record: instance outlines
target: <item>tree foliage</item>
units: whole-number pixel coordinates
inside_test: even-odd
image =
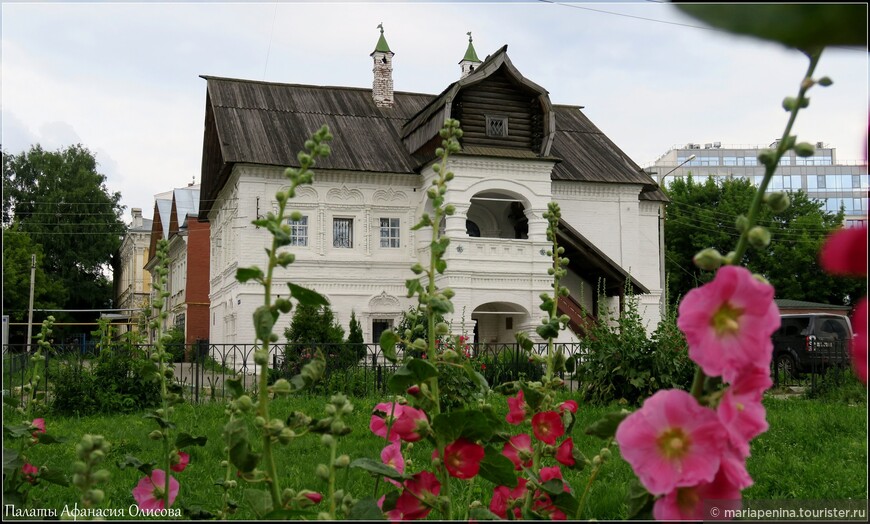
[[[791,192],[791,206],[776,215],[766,205],[762,210],[758,224],[769,228],[773,239],[765,250],[749,249],[740,263],[766,278],[775,286],[777,298],[843,305],[848,296],[852,301],[866,293],[866,283],[831,277],[822,270],[818,261],[818,253],[827,235],[843,223],[843,210],[835,214],[824,211],[822,202],[808,197],[805,192]],[[739,235],[736,224],[737,216],[748,208],[756,188],[749,180],[733,178],[717,183],[711,176],[702,182],[690,176],[672,182],[668,190],[669,202],[665,221],[666,269],[668,276],[668,300],[674,304],[691,289],[712,279],[715,273],[698,269],[692,262],[692,257],[701,249],[714,247],[724,255],[734,248]]]
[[[34,275],[34,309],[54,309],[65,300],[66,292],[61,283],[48,277],[43,269],[44,265],[44,257],[42,246],[33,243],[28,235],[20,231],[17,223],[3,230],[3,266],[4,314],[9,314],[11,322],[26,322],[28,315],[31,265],[31,255],[36,254],[36,269]],[[13,340],[24,336],[26,328],[16,326],[11,330]]]
[[[46,151],[36,144],[28,151],[15,155],[3,154],[3,222],[7,232],[14,226],[19,234],[25,235],[34,246],[41,246],[41,267],[47,279],[64,290],[55,296],[56,305],[66,309],[90,309],[108,306],[112,297],[112,284],[107,276],[126,228],[120,217],[123,209],[120,192],[110,192],[106,186],[106,177],[98,172],[95,156],[83,146],[76,145],[55,151]],[[25,309],[27,304],[17,302],[22,293],[4,286],[7,296],[16,302],[4,300],[4,309],[16,310]]]

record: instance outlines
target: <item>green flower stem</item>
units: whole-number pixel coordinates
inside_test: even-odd
[[[586,486],[578,504],[578,508],[575,516],[575,520],[580,520],[586,505],[587,497],[591,489],[591,487],[606,460],[601,459],[597,465],[593,469],[587,482]],[[610,440],[608,440],[606,448],[609,448],[610,444]]]
[[[263,434],[263,453],[270,492],[274,508],[281,508],[281,491],[276,466],[272,452],[272,435],[264,429]],[[263,357],[261,361],[258,391],[258,415],[268,424],[271,419],[269,413],[268,370],[268,359],[270,344],[268,337],[263,340],[262,351]],[[265,304],[267,308],[271,307],[271,293],[274,269],[277,264],[277,250],[279,246],[277,238],[273,236],[266,275],[263,280],[265,300]],[[279,201],[278,218],[279,222],[283,220],[286,206],[286,200]],[[291,194],[296,186],[295,181],[291,186]]]
[[[229,512],[229,488],[228,483],[233,481],[232,474],[233,468],[231,458],[229,445],[225,448],[227,449],[225,459],[226,464],[223,488],[223,493],[222,500],[223,504],[219,519],[220,520],[226,520]],[[234,411],[230,413],[228,425],[232,425],[235,419],[235,413]],[[226,443],[229,444],[228,438]]]
[[[700,367],[696,367],[693,382],[691,388],[691,395],[695,398],[700,401],[703,394],[703,388],[706,376]]]
[[[329,480],[328,481],[328,493],[330,508],[329,514],[331,519],[336,519],[336,503],[334,495],[335,491],[335,479],[336,475],[335,466],[337,446],[337,438],[333,438],[330,444]]]
[[[812,85],[811,78],[821,56],[821,49],[808,55],[810,62],[804,80],[801,84],[795,105],[790,112],[790,117],[775,152],[774,160],[765,166],[765,173],[761,184],[755,194],[747,216],[748,224],[742,232],[730,263],[737,265],[748,247],[748,233],[755,224],[762,204],[764,195],[770,180],[776,170],[779,161],[783,155],[789,148],[788,140],[794,123],[801,106],[809,100],[805,96],[807,91]]]

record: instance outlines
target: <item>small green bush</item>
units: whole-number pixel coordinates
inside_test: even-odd
[[[810,399],[816,399],[828,402],[837,402],[862,405],[867,403],[867,389],[857,378],[851,368],[832,366],[826,370],[824,374],[820,374],[806,391],[805,396]]]
[[[156,405],[159,398],[159,387],[153,372],[153,367],[143,349],[121,346],[111,346],[102,350],[98,358],[88,362],[83,362],[75,355],[58,364],[55,372],[50,378],[52,398],[51,408],[55,413],[64,414],[88,415],[96,413],[128,413]]]
[[[688,355],[686,341],[676,325],[676,315],[673,311],[661,320],[651,338],[647,335],[638,308],[637,299],[628,290],[626,294],[625,309],[618,318],[612,320],[605,310],[582,341],[582,357],[575,360],[579,390],[588,401],[598,403],[625,402],[635,405],[659,390],[675,388],[688,390],[691,385],[694,369]]]

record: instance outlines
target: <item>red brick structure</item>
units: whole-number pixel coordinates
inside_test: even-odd
[[[210,242],[209,223],[199,221],[196,215],[187,215],[187,226],[188,232],[187,253],[186,300],[187,312],[186,343],[191,344],[201,339],[209,340],[209,309]]]

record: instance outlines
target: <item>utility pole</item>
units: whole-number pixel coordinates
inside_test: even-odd
[[[29,312],[26,343],[28,345],[26,349],[29,351],[31,342],[33,318],[34,300],[35,279],[36,261],[36,255],[32,253],[31,262],[30,289],[29,302]]]

